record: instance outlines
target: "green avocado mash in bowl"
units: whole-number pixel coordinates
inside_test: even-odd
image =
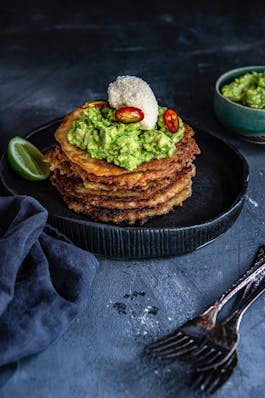
[[[231,70],[220,76],[215,85],[214,108],[215,113],[219,121],[230,130],[240,135],[241,137],[253,142],[265,144],[265,66],[249,66]]]
[[[93,158],[98,159],[102,159],[128,170],[133,170],[142,163],[154,159],[161,159],[173,155],[176,149],[176,144],[183,137],[185,129],[182,121],[179,117],[179,124],[178,131],[171,133],[166,126],[163,119],[163,115],[167,108],[159,107],[158,119],[156,124],[152,130],[141,130],[139,122],[131,123],[123,123],[116,120],[115,115],[115,109],[105,105],[103,108],[89,107],[83,111],[80,119],[73,122],[72,126],[67,135],[68,142],[85,151]]]

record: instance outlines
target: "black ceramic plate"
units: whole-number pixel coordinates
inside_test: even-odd
[[[183,207],[177,208],[167,215],[155,217],[141,227],[119,226],[94,222],[85,216],[79,215],[68,209],[53,186],[48,181],[33,183],[22,179],[13,172],[8,163],[6,155],[1,158],[0,171],[2,182],[8,191],[13,194],[31,195],[38,200],[49,211],[49,222],[60,230],[77,245],[94,253],[110,257],[123,258],[146,258],[176,255],[191,251],[208,243],[224,232],[234,223],[242,208],[247,187],[248,175],[248,166],[244,158],[232,147],[216,137],[206,132],[197,130],[196,139],[202,153],[196,160],[197,174],[193,181],[193,192],[192,197],[185,201]],[[55,144],[54,132],[61,120],[57,120],[39,128],[25,137],[44,152]]]

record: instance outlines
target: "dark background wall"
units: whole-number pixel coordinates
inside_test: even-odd
[[[212,98],[214,83],[219,74],[230,68],[250,64],[262,64],[264,57],[264,4],[260,1],[248,6],[243,3],[224,1],[220,2],[194,1],[167,1],[153,2],[101,1],[29,2],[1,1],[0,24],[0,76],[1,98],[0,119],[1,145],[5,145],[8,139],[15,134],[24,134],[30,129],[51,119],[61,116],[86,100],[97,97],[105,97],[108,83],[118,75],[123,74],[139,75],[150,83],[161,104],[174,105],[183,118],[202,127],[216,127],[212,111]]]

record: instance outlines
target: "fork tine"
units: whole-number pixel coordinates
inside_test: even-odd
[[[196,372],[193,379],[191,386],[191,388],[195,391],[203,393],[206,393],[209,382],[209,378],[211,377],[211,372]]]
[[[200,389],[200,385],[203,384],[203,383],[205,379],[205,372],[195,372],[193,375],[192,379],[190,383],[190,387],[194,390]]]
[[[193,349],[189,351],[187,349],[186,352],[181,353],[181,359],[184,361],[194,364],[196,361],[197,356],[204,355],[208,351],[208,347],[204,345],[202,346],[199,344],[197,344]],[[180,356],[179,351],[177,356]]]
[[[205,371],[216,367],[222,364],[226,361],[227,357],[223,352],[214,350],[216,351],[212,352],[212,356],[203,358],[196,361],[196,370],[201,371]]]
[[[162,346],[170,342],[176,341],[183,338],[184,337],[188,337],[179,331],[177,331],[173,333],[163,338],[162,338],[155,342],[148,345],[147,348],[148,351]]]
[[[156,351],[152,352],[153,355],[158,357],[161,358],[170,358],[181,357],[181,359],[185,361],[194,363],[195,360],[196,362],[196,357],[202,354],[205,354],[208,349],[208,347],[204,345],[203,346],[198,343],[194,341],[193,341],[188,344],[170,347],[170,349],[160,351]]]
[[[208,380],[205,386],[204,391],[205,393],[209,393],[210,392],[213,385],[216,380],[216,376],[217,376],[219,380],[220,375],[218,375],[216,374],[216,370],[212,370],[210,371],[206,371],[203,373],[208,373],[209,377],[208,376]]]
[[[197,370],[195,372],[193,378],[192,386],[195,390],[203,392],[212,394],[220,388],[231,375],[237,363],[237,359],[234,358],[234,355],[232,355],[223,366],[219,367],[215,369],[211,369],[207,371],[203,371],[201,372]]]
[[[213,388],[215,386],[220,382],[223,377],[224,373],[225,370],[226,372],[226,367],[217,368],[213,368],[207,371],[202,372],[204,373],[208,373],[209,375],[208,383],[207,384],[205,388],[205,392],[210,392]]]
[[[202,350],[196,355],[196,351],[194,354],[193,358],[191,358],[193,362],[193,364],[197,363],[201,363],[199,362],[203,361],[213,355],[214,352],[212,348],[210,348],[206,345],[204,345]]]
[[[236,353],[231,356],[223,367],[219,368],[219,372],[218,370],[219,376],[217,379],[211,386],[208,390],[210,394],[214,394],[218,389],[222,387],[227,380],[231,377],[237,365],[238,361],[237,355]]]
[[[217,354],[216,357],[213,361],[204,361],[204,360],[197,364],[197,370],[201,371],[205,371],[210,369],[214,367],[215,368],[216,368],[226,363],[226,362],[233,354],[234,350],[230,351],[225,353],[225,352],[218,351],[221,352],[219,359]]]
[[[205,371],[206,373],[210,371],[212,376],[207,386],[207,392],[211,394],[212,394],[220,388],[228,379],[231,375],[237,363],[237,359],[235,363],[234,355],[232,355],[223,365],[209,371]]]
[[[192,343],[194,343],[194,341],[195,340],[186,338],[187,339],[181,339],[180,341],[174,342],[169,343],[162,346],[157,347],[152,350],[152,351],[157,352],[161,352],[165,351],[169,349],[171,350],[173,349],[178,350],[178,349],[186,346]]]
[[[203,354],[208,348],[205,344],[201,344],[199,343],[196,349],[189,354],[189,357],[183,359],[187,361],[191,361],[194,362],[199,355]]]
[[[196,349],[197,347],[196,343],[192,342],[190,342],[182,346],[181,346],[177,348],[176,347],[170,348],[166,350],[161,351],[157,351],[153,353],[156,356],[160,358],[168,358],[168,357],[172,358],[176,357],[181,356],[192,351]]]
[[[201,370],[200,365],[206,366],[206,365],[210,365],[205,369],[214,367],[211,365],[219,354],[213,347],[210,347],[206,344],[201,345],[193,341],[184,345],[177,347],[173,347],[167,350],[153,352],[155,353],[152,354],[160,358],[166,358],[164,359],[179,357],[187,362],[191,362],[193,365],[196,364],[196,369]],[[197,369],[197,365],[199,366]],[[220,362],[223,363],[223,361]]]
[[[170,347],[176,346],[181,346],[186,344],[190,342],[191,340],[193,343],[193,340],[187,336],[183,336],[183,337],[176,340],[174,340],[161,344],[154,346],[156,347],[151,347],[150,351],[160,351],[166,349]],[[150,348],[149,345],[148,347]]]

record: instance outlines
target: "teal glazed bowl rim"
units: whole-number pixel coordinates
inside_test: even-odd
[[[216,93],[222,97],[222,98],[233,106],[252,112],[258,112],[265,113],[265,109],[261,109],[249,107],[230,100],[223,95],[220,90],[220,87],[228,83],[233,81],[236,78],[248,72],[265,72],[265,66],[259,65],[256,66],[248,66],[237,68],[232,69],[220,75],[215,84],[215,89]],[[231,77],[234,73],[238,73],[238,75],[236,76]]]

